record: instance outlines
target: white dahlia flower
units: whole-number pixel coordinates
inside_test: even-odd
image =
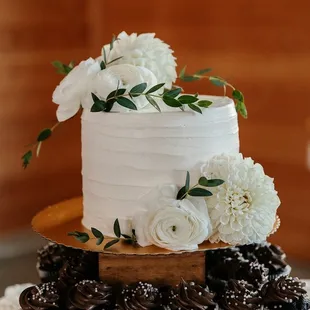
[[[269,234],[273,231],[276,220],[276,211],[280,204],[280,200],[274,187],[273,179],[265,175],[263,168],[260,164],[255,163],[251,158],[245,158],[240,154],[236,156],[230,155],[224,155],[216,156],[209,160],[202,168],[202,174],[208,178],[217,178],[226,181],[221,186],[210,188],[214,196],[208,197],[207,204],[213,228],[213,235],[210,239],[211,243],[221,241],[234,245],[238,244],[257,243],[265,241]]]
[[[140,212],[135,215],[133,219],[133,226],[137,239],[138,244],[141,246],[155,245],[159,247],[169,249],[173,251],[185,250],[189,251],[197,249],[199,244],[208,239],[212,231],[208,210],[204,198],[194,197],[189,197],[188,199],[176,200],[177,191],[177,187],[173,185],[167,185],[161,191],[162,195],[156,205],[150,206],[149,210]]]
[[[108,62],[122,56],[122,58],[112,63],[110,66],[117,64],[131,64],[135,66],[145,67],[146,68],[153,72],[157,79],[158,83],[166,83],[165,88],[171,88],[173,82],[175,82],[177,75],[175,58],[172,54],[173,52],[167,44],[155,37],[155,33],[148,33],[137,35],[135,32],[129,35],[125,32],[121,32],[117,38],[113,45],[113,48],[110,52],[110,45],[105,45],[103,48],[106,53]]]

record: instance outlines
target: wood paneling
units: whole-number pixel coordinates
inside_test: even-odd
[[[159,0],[155,2],[141,1],[58,0],[52,1],[22,0],[0,1],[0,91],[1,99],[0,122],[1,155],[0,178],[0,223],[2,232],[28,223],[33,213],[47,204],[81,193],[80,162],[80,138],[78,117],[55,131],[55,137],[43,146],[40,160],[35,162],[27,171],[21,171],[20,158],[23,151],[23,145],[33,140],[40,129],[53,123],[56,107],[50,102],[51,94],[60,77],[55,74],[49,63],[56,58],[65,61],[86,59],[89,55],[97,56],[103,43],[109,42],[112,32],[116,34],[123,30],[129,32],[154,32],[173,47],[180,66],[186,64],[193,70],[207,66],[214,68],[214,72],[230,80],[244,92],[249,110],[249,120],[240,120],[241,145],[243,153],[262,163],[268,173],[275,178],[282,202],[280,213],[283,227],[272,239],[281,244],[289,254],[310,259],[310,252],[306,250],[310,245],[309,206],[309,172],[306,167],[307,157],[306,153],[310,132],[305,129],[310,117],[309,93],[310,67],[309,15],[310,1],[258,1],[239,0],[227,3],[205,0],[187,2]],[[186,90],[220,94],[219,90],[204,81],[184,86]]]

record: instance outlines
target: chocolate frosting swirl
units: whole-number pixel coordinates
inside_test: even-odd
[[[266,268],[256,260],[252,261],[243,258],[243,256],[239,256],[233,258],[229,257],[220,262],[215,266],[211,269],[210,274],[213,278],[227,281],[230,279],[245,280],[251,284],[258,286],[262,283],[266,281],[268,276],[268,269]]]
[[[59,273],[59,271],[63,265],[65,261],[65,247],[61,246],[57,244],[50,243],[39,250],[38,249],[37,256],[37,270],[42,281],[44,282],[48,282],[52,280],[57,280]]]
[[[152,284],[139,282],[136,286],[129,286],[125,287],[117,303],[117,309],[126,310],[137,310],[158,309],[162,309],[161,302],[161,295],[158,289],[153,286]]]
[[[107,309],[111,306],[112,294],[112,287],[102,282],[98,282],[93,280],[83,280],[70,289],[67,299],[67,310],[78,310],[82,309],[89,310],[100,310]]]
[[[182,279],[182,280],[176,289],[172,290],[169,303],[169,307],[172,309],[182,309],[186,310],[188,309],[199,310],[203,310],[207,308],[209,309],[213,309],[217,308],[217,304],[213,300],[215,295],[209,291],[208,287],[205,288],[192,282],[188,283]]]
[[[266,282],[268,279],[268,274],[269,270],[266,268],[256,260],[257,261],[249,262],[251,261],[246,261],[241,264],[241,268],[238,270],[237,274],[236,279],[240,280],[244,280],[253,285],[256,287],[260,287],[262,283]]]
[[[267,244],[265,245],[259,245],[255,248],[253,253],[259,262],[259,263],[264,264],[265,267],[269,269],[272,273],[281,271],[282,270],[287,266],[287,264],[285,260],[285,255],[282,250],[278,247]]]
[[[82,253],[80,256],[74,257],[66,263],[60,271],[59,276],[59,280],[58,282],[59,286],[62,290],[72,286],[81,281],[86,279],[91,280],[97,280],[98,274],[98,262],[94,262],[92,256],[90,256],[86,253]]]
[[[301,297],[307,293],[304,289],[305,283],[301,282],[296,278],[285,276],[281,276],[267,283],[262,287],[261,292],[263,299],[263,303],[266,305],[273,303],[281,304],[282,303],[292,303],[296,301]]]
[[[40,285],[30,287],[24,290],[21,294],[19,300],[20,305],[22,310],[36,310],[55,309],[59,309],[59,295],[54,282],[49,283],[44,283]]]
[[[219,299],[219,305],[221,309],[228,310],[238,310],[257,309],[261,307],[261,298],[258,293],[259,292],[254,290],[253,286],[242,280],[230,280],[227,285],[227,289]]]

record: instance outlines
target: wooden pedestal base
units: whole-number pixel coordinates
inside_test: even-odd
[[[179,283],[181,278],[191,280],[197,283],[205,283],[205,252],[201,251],[202,252],[185,253],[162,255],[118,255],[106,253],[99,253],[99,275],[101,280],[111,283],[119,283],[128,284],[140,281],[145,282],[150,282],[156,284],[175,285]]]

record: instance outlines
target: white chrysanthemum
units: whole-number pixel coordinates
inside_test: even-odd
[[[222,241],[234,245],[239,244],[256,243],[264,241],[273,230],[276,219],[276,211],[280,204],[279,198],[274,188],[273,179],[265,175],[263,168],[260,164],[255,163],[251,158],[245,158],[240,154],[236,156],[224,155],[214,157],[202,167],[202,172],[205,177],[222,179],[226,182],[219,187],[210,188],[214,195],[208,198],[208,207],[213,229],[213,235],[209,241],[215,242]]]
[[[137,35],[135,32],[129,35],[125,32],[121,32],[114,43],[113,49],[110,52],[110,45],[104,46],[108,60],[109,61],[113,60],[121,56],[122,58],[112,63],[111,65],[120,64],[130,64],[146,68],[153,72],[157,79],[158,83],[166,83],[165,88],[171,88],[173,82],[175,82],[177,75],[175,58],[172,54],[173,52],[167,44],[155,37],[155,33],[148,33]]]

